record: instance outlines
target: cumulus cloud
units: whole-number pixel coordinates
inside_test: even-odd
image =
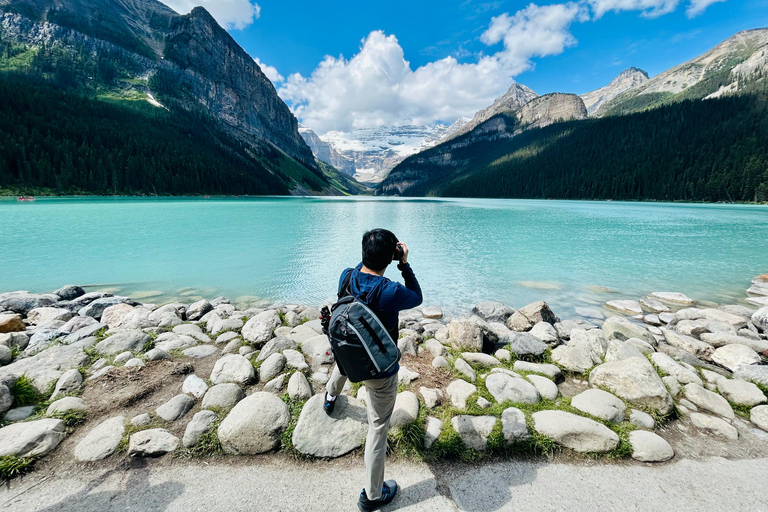
[[[655,18],[672,12],[676,10],[681,0],[585,0],[590,6],[594,14],[594,18],[598,19],[608,12],[612,11],[616,12],[627,11],[642,11],[641,15],[648,18]]]
[[[267,65],[261,62],[259,58],[254,58],[254,60],[258,65],[261,69],[264,74],[275,84],[277,84],[284,81],[284,77],[279,73],[276,67]]]
[[[251,24],[260,16],[260,6],[256,3],[249,0],[163,0],[168,6],[180,13],[185,14],[191,11],[194,7],[201,6],[207,9],[218,22],[227,29],[242,29]]]
[[[494,18],[480,39],[490,47],[502,43],[502,49],[491,55],[479,55],[475,63],[460,63],[452,56],[412,69],[396,37],[380,31],[371,32],[361,43],[360,51],[350,59],[327,56],[309,78],[293,73],[281,86],[279,93],[292,107],[303,123],[322,134],[330,130],[345,130],[394,124],[419,124],[453,120],[461,116],[472,116],[478,110],[487,106],[507,89],[516,75],[532,67],[531,58],[558,54],[576,42],[569,30],[570,24],[585,17],[584,9],[575,2],[542,6],[532,4],[511,16],[507,14]]]
[[[686,10],[687,18],[693,18],[700,15],[711,5],[715,3],[723,2],[727,0],[691,0]]]

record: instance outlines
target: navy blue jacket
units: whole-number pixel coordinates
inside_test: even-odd
[[[399,264],[397,268],[401,270],[405,285],[391,281],[386,277],[359,272],[363,265],[361,262],[355,269],[349,268],[342,272],[339,282],[339,293],[347,273],[353,272],[349,283],[351,293],[375,312],[396,343],[399,336],[399,311],[410,309],[419,306],[423,301],[421,289],[410,264]],[[400,369],[398,364],[393,370],[383,377],[394,375]]]

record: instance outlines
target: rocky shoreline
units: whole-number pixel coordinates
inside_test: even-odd
[[[713,445],[733,458],[768,452],[768,274],[756,277],[743,304],[717,305],[697,301],[680,293],[652,292],[643,297],[606,302],[603,308],[576,308],[579,319],[561,321],[544,301],[516,309],[497,302],[481,302],[464,315],[447,319],[439,307],[427,307],[401,313],[399,347],[403,354],[390,441],[395,452],[432,459],[480,460],[484,455],[551,454],[555,451],[657,463],[711,452]],[[334,360],[320,325],[318,308],[310,306],[280,305],[258,308],[232,303],[224,297],[192,303],[150,304],[70,285],[48,294],[0,293],[0,481],[25,473],[41,458],[87,463],[131,457],[255,455],[282,451],[301,459],[342,457],[362,447],[367,430],[365,386],[348,385],[331,418],[322,411],[322,393]]]

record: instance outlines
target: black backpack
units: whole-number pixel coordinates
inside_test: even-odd
[[[321,320],[323,331],[329,339],[335,359],[341,373],[354,383],[379,378],[391,370],[399,362],[401,355],[396,343],[375,313],[350,292],[350,282],[354,269],[345,276],[337,301],[330,309],[323,307],[321,311]]]

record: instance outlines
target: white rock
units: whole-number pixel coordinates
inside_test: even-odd
[[[63,421],[56,419],[43,419],[34,421],[12,424],[0,429],[0,457],[6,456],[29,457],[39,457],[47,454],[54,450],[66,436],[66,429]]]
[[[135,357],[130,359],[125,363],[124,367],[128,368],[137,367],[141,367],[145,366],[145,362],[140,359]]]
[[[626,314],[633,315],[642,315],[643,311],[641,305],[637,301],[631,300],[613,300],[605,303],[606,307]]]
[[[274,378],[282,372],[286,363],[286,357],[280,353],[274,353],[264,360],[259,369],[259,380],[262,382],[266,382]]]
[[[194,374],[190,374],[185,380],[182,386],[182,392],[190,394],[197,398],[202,398],[206,393],[208,389],[208,386],[204,380]]]
[[[210,377],[211,382],[215,384],[219,384],[228,382],[242,384],[247,384],[255,379],[255,371],[250,361],[244,357],[236,354],[222,356],[215,364]]]
[[[353,398],[343,395],[337,397],[334,411],[330,417],[323,409],[324,394],[318,394],[309,399],[302,410],[292,437],[293,446],[301,453],[321,457],[339,457],[361,446],[365,439],[368,429],[367,411],[365,405]]]
[[[78,369],[74,369],[64,372],[57,382],[53,393],[50,400],[54,400],[59,397],[66,394],[71,393],[79,389],[83,381],[82,375]]]
[[[397,427],[411,423],[418,418],[419,410],[419,401],[417,396],[413,393],[409,391],[405,391],[401,393],[398,393],[390,422],[391,427]]]
[[[179,394],[174,397],[156,409],[156,414],[166,421],[176,421],[185,415],[194,405],[194,399],[185,394]]]
[[[130,436],[128,452],[129,456],[134,457],[156,457],[173,451],[177,449],[180,443],[179,439],[166,430],[158,428],[139,431]]]
[[[669,303],[685,305],[691,305],[695,303],[695,301],[686,295],[682,293],[678,292],[654,292],[649,295],[652,297]]]
[[[125,432],[125,416],[115,416],[104,421],[90,431],[76,446],[74,452],[75,458],[79,461],[95,461],[102,460],[112,455],[116,450],[122,439]]]
[[[433,306],[428,307],[424,307],[422,310],[422,314],[424,318],[429,319],[439,319],[443,317],[443,313],[441,308]]]
[[[753,350],[745,345],[737,344],[731,344],[716,349],[712,355],[712,360],[717,363],[733,371],[744,365],[760,364],[761,360],[760,356]]]
[[[275,394],[280,395],[285,385],[287,374],[284,373],[277,376],[266,383],[264,387],[263,391]]]
[[[131,419],[130,422],[133,426],[140,427],[146,426],[152,423],[152,419],[149,413],[144,413],[136,416]]]
[[[218,429],[218,435],[222,448],[226,453],[238,455],[253,455],[271,451],[279,447],[282,433],[288,426],[290,419],[288,406],[279,398],[269,392],[256,392],[237,403],[220,425]]]
[[[563,379],[561,370],[556,366],[552,364],[544,364],[534,363],[518,360],[514,363],[513,368],[515,371],[535,373],[543,375],[557,382]]]
[[[308,339],[301,343],[302,352],[306,355],[312,365],[331,364],[334,360],[330,343],[325,335],[316,335],[313,337]]]
[[[418,379],[421,376],[417,373],[412,371],[404,366],[400,366],[398,373],[398,383],[408,385],[414,380]]]
[[[461,358],[465,361],[472,364],[476,364],[480,366],[488,368],[501,365],[501,362],[496,358],[487,354],[481,353],[465,352],[461,354]]]
[[[301,372],[309,369],[309,366],[306,362],[304,357],[301,353],[296,350],[291,349],[287,349],[282,352],[286,359],[286,367],[295,369]]]
[[[115,333],[101,341],[95,346],[95,350],[102,355],[115,355],[126,351],[137,352],[142,351],[144,346],[150,341],[149,335],[140,330],[126,329],[118,329]]]
[[[240,386],[234,383],[221,383],[213,386],[208,390],[203,398],[201,407],[204,409],[218,409],[227,410],[231,408],[246,396]]]
[[[288,382],[287,391],[291,399],[296,400],[308,400],[312,395],[312,389],[304,374],[300,372],[294,372],[291,376]]]
[[[480,352],[483,346],[483,334],[481,328],[477,323],[467,319],[453,319],[448,326],[448,334],[452,347],[457,350]]]
[[[552,350],[551,356],[552,360],[556,362],[568,371],[579,373],[585,372],[593,367],[595,363],[587,347],[580,345],[561,345]]]
[[[486,379],[485,385],[490,393],[498,403],[506,402],[534,404],[540,401],[540,397],[539,393],[533,385],[524,379],[516,378],[510,376],[502,373],[492,373]]]
[[[674,457],[674,451],[668,442],[654,433],[641,430],[636,430],[629,433],[629,442],[633,450],[632,457],[636,460],[647,462],[660,462],[668,460]]]
[[[433,359],[432,363],[431,363],[434,368],[443,368],[450,369],[450,364],[445,357],[441,356],[438,356]]]
[[[716,417],[695,412],[690,414],[691,421],[697,428],[716,435],[721,436],[733,441],[738,440],[738,433],[737,429],[723,420]]]
[[[460,358],[457,358],[454,363],[454,368],[460,373],[468,378],[472,382],[476,381],[476,374],[474,370],[467,362]]]
[[[556,400],[559,393],[558,387],[553,381],[546,377],[538,375],[528,375],[527,378],[534,386],[542,398],[549,400]]]
[[[673,407],[673,400],[656,371],[647,359],[637,357],[624,360],[605,363],[595,368],[590,372],[589,381],[591,387],[604,389],[608,390],[620,398],[636,406],[645,407],[656,410],[661,414],[669,414]]]
[[[670,311],[669,307],[664,304],[657,299],[651,296],[645,296],[638,301],[649,311],[653,313],[665,313]]]
[[[642,357],[645,355],[632,345],[631,344],[613,339],[608,341],[608,347],[606,351],[604,360],[607,362],[627,359],[631,357]],[[637,340],[643,343],[641,340]]]
[[[213,412],[209,410],[201,410],[195,414],[187,426],[183,438],[183,444],[187,449],[197,445],[200,441],[203,435],[211,429],[218,416]]]
[[[439,437],[442,431],[443,422],[436,418],[432,417],[427,417],[427,423],[426,430],[424,440],[424,448],[429,449]]]
[[[763,430],[768,431],[768,405],[762,405],[753,408],[750,413],[750,421],[757,426]]]
[[[607,339],[617,339],[620,341],[625,341],[631,338],[638,338],[654,346],[656,345],[656,341],[652,334],[643,326],[633,323],[629,319],[621,317],[609,317],[603,324],[601,328]]]
[[[665,384],[671,395],[671,396],[676,397],[682,392],[682,388],[679,382],[674,377],[666,376],[662,378],[663,383]]]
[[[712,346],[705,342],[701,341],[689,336],[683,335],[668,329],[662,329],[662,332],[667,342],[673,346],[684,350],[698,357],[706,360],[710,360],[714,350]]]
[[[673,377],[681,384],[695,383],[699,385],[703,385],[701,378],[695,373],[679,364],[667,354],[657,352],[652,354],[651,355],[651,360],[656,367]]]
[[[722,378],[717,381],[717,390],[729,401],[737,405],[747,406],[752,407],[768,401],[762,391],[754,383],[738,380],[734,380]]]
[[[708,390],[697,384],[686,384],[683,389],[685,397],[698,407],[705,410],[719,415],[732,420],[736,416],[727,400],[718,394]]]
[[[86,401],[78,397],[65,397],[51,403],[47,409],[46,414],[49,416],[56,414],[64,414],[71,411],[78,411],[85,412],[87,409]]]
[[[477,390],[476,386],[460,379],[458,379],[451,382],[446,388],[446,392],[450,399],[452,404],[459,409],[466,409],[466,400]]]
[[[532,415],[535,430],[539,433],[553,439],[556,443],[579,452],[606,452],[615,449],[619,442],[617,434],[604,425],[593,420],[562,411],[550,410],[537,412]]]
[[[470,448],[479,451],[485,451],[488,438],[496,423],[497,418],[493,416],[475,416],[459,415],[451,418],[451,423],[454,429],[459,435],[464,443]]]
[[[632,408],[629,420],[632,424],[640,428],[652,430],[655,426],[655,421],[652,416],[644,412]]]
[[[624,420],[626,407],[623,401],[610,393],[599,389],[588,389],[577,395],[571,399],[571,406],[583,412],[604,420],[619,423]]]
[[[530,434],[528,430],[526,419],[524,413],[520,410],[511,406],[503,411],[501,417],[502,430],[504,438],[507,443],[512,444],[524,441],[530,438]]]
[[[559,340],[556,329],[549,323],[545,322],[539,322],[533,326],[529,332],[533,336],[550,345],[557,344]]]
[[[494,356],[501,361],[503,361],[507,362],[511,361],[511,352],[505,349],[500,349],[495,352]]]
[[[424,399],[425,405],[428,409],[431,409],[442,403],[443,393],[440,389],[436,388],[428,388],[423,386],[418,389],[420,393]]]

